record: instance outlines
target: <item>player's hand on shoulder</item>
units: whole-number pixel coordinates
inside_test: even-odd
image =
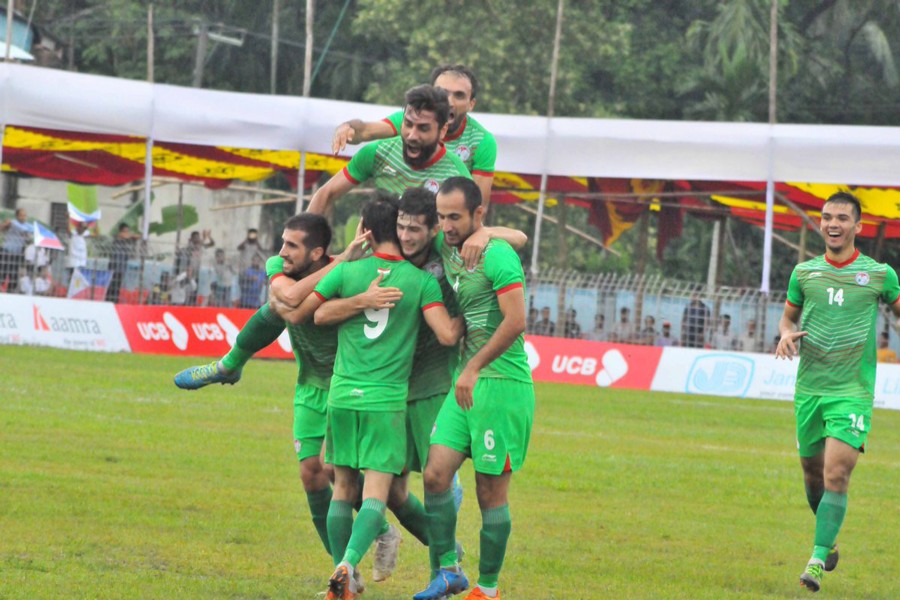
[[[484,227],[480,227],[467,238],[460,250],[460,255],[464,262],[465,266],[468,270],[473,270],[477,265],[484,252],[486,247],[490,241],[491,237],[488,229]]]
[[[393,287],[381,287],[380,284],[383,279],[383,274],[379,274],[370,284],[367,290],[362,295],[365,308],[380,309],[393,308],[398,301],[403,298],[403,293],[399,288]]]
[[[781,337],[776,348],[776,358],[785,358],[791,361],[798,353],[798,349],[795,342],[801,338],[806,336],[808,332],[802,331],[795,331]]]

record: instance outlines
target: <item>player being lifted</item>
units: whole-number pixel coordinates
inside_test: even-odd
[[[467,268],[459,254],[459,246],[481,227],[483,213],[479,188],[470,179],[455,177],[444,181],[437,195],[437,212],[441,228],[439,240],[445,274],[454,291],[466,324],[466,333],[453,388],[443,404],[434,427],[424,477],[431,549],[439,559],[440,571],[427,588],[413,597],[417,600],[431,600],[462,592],[469,583],[459,566],[455,546],[457,516],[453,506],[451,483],[454,474],[467,456],[473,460],[477,496],[482,515],[478,585],[468,596],[468,600],[499,597],[498,581],[511,529],[508,494],[512,473],[524,465],[534,416],[534,389],[524,347],[525,312],[524,275],[519,258],[506,242],[492,239],[474,270]]]
[[[382,195],[369,202],[362,211],[362,227],[371,234],[374,254],[359,261],[339,265],[318,284],[315,290],[288,319],[293,322],[302,321],[329,299],[350,297],[366,291],[371,281],[380,277],[403,294],[388,308],[368,309],[340,323],[338,327],[338,349],[328,402],[326,442],[326,462],[335,466],[335,489],[328,515],[328,537],[336,569],[330,580],[327,598],[344,600],[355,597],[358,592],[354,575],[358,564],[382,528],[387,499],[395,477],[404,472],[407,450],[405,421],[407,391],[415,346],[408,341],[416,338],[422,317],[442,345],[454,345],[462,333],[462,319],[451,319],[443,303],[439,285],[432,275],[415,267],[400,256],[400,245],[397,236],[397,205]],[[351,513],[356,496],[359,471],[366,471],[362,505],[355,520]]]
[[[331,207],[335,200],[368,179],[374,187],[399,194],[409,187],[425,187],[435,192],[442,181],[451,176],[463,175],[469,178],[469,173],[462,161],[453,153],[447,151],[441,140],[449,126],[450,105],[446,92],[428,85],[421,85],[407,91],[399,136],[369,143],[358,151],[343,170],[336,174],[313,195],[308,210],[323,214]]]
[[[451,108],[449,127],[442,140],[448,150],[456,154],[462,160],[481,190],[485,211],[490,203],[492,183],[494,176],[497,147],[494,136],[468,113],[474,109],[480,85],[475,75],[466,65],[441,65],[432,70],[430,78],[432,86],[447,91]],[[402,131],[402,122],[405,111],[397,111],[381,121],[369,122],[353,119],[339,125],[334,134],[331,150],[337,155],[349,144],[355,144],[372,140],[393,137]]]
[[[791,359],[799,352],[800,358],[794,398],[797,442],[808,502],[815,516],[814,545],[811,558],[800,578],[801,585],[814,592],[818,591],[825,571],[832,571],[839,561],[836,540],[846,512],[850,476],[866,443],[872,417],[876,368],[876,325],[879,301],[888,304],[895,316],[900,316],[900,287],[895,270],[860,253],[855,246],[855,237],[862,229],[860,203],[856,197],[845,191],[830,196],[822,207],[820,227],[827,247],[824,254],[796,266],[791,274],[784,312],[779,324],[780,340],[776,349],[776,357]]]

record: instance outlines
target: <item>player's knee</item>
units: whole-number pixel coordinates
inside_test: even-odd
[[[423,476],[424,487],[426,492],[434,494],[446,491],[450,488],[452,477],[452,472],[435,463],[429,462],[425,469]]]

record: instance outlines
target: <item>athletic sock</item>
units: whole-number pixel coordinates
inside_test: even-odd
[[[330,486],[320,490],[306,493],[308,503],[314,526],[321,540],[326,551],[331,555],[327,529],[327,521],[330,505],[332,498],[332,490]]]
[[[285,322],[265,304],[252,316],[239,332],[234,345],[231,349],[220,361],[222,367],[228,371],[233,372],[242,368],[254,354],[274,342],[285,328]]]
[[[456,529],[457,517],[451,488],[444,492],[435,494],[425,493],[425,505],[428,518],[428,537],[430,546],[434,551],[441,568],[456,566],[458,559],[456,552]]]
[[[352,528],[352,533],[344,553],[343,559],[355,568],[376,538],[385,520],[384,515],[386,508],[384,503],[374,497],[364,500]]]
[[[816,514],[824,492],[824,488],[819,488],[813,489],[807,486],[805,488],[808,503],[813,513]]]
[[[496,590],[498,584],[499,574],[504,560],[507,544],[511,530],[511,521],[508,504],[495,508],[482,510],[482,528],[480,534],[480,549],[478,586],[484,591],[486,587]]]
[[[335,568],[341,562],[352,534],[353,524],[352,505],[346,502],[332,499],[329,508],[327,516],[327,535],[333,561]]]
[[[424,545],[428,546],[428,518],[424,507],[419,500],[414,494],[409,493],[406,501],[398,508],[392,511],[397,518],[400,524]]]
[[[825,490],[816,514],[815,543],[812,558],[824,561],[835,542],[845,516],[847,507],[847,494]]]

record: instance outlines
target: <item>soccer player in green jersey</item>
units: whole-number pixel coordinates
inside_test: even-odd
[[[489,206],[497,152],[496,140],[493,135],[468,113],[474,109],[480,84],[472,70],[464,65],[441,65],[432,70],[430,79],[433,86],[447,91],[451,106],[450,125],[442,140],[448,150],[457,154],[464,163],[481,190],[485,211]],[[396,136],[400,132],[404,111],[397,111],[381,121],[369,122],[353,119],[339,125],[334,134],[332,150],[335,155],[344,149],[347,143],[354,144]]]
[[[524,278],[521,262],[507,242],[492,240],[474,269],[467,268],[458,251],[463,242],[481,227],[483,213],[479,188],[469,179],[454,177],[443,182],[436,200],[441,232],[439,239],[445,275],[454,290],[467,326],[454,384],[436,419],[424,475],[431,550],[437,554],[441,569],[426,589],[413,596],[417,600],[432,600],[461,592],[469,585],[459,566],[455,546],[457,519],[450,486],[454,473],[468,456],[473,460],[477,496],[482,515],[478,584],[466,600],[499,597],[498,581],[511,528],[507,493],[513,472],[524,466],[533,420],[535,398],[531,374],[524,349],[525,311]]]
[[[400,256],[400,246],[397,236],[397,208],[395,203],[378,196],[363,208],[361,224],[372,235],[374,255],[359,261],[339,265],[316,286],[315,293],[303,302],[297,315],[288,318],[293,322],[303,321],[329,298],[355,296],[369,287],[369,283],[379,275],[390,285],[403,293],[391,308],[368,309],[338,325],[338,349],[328,402],[328,425],[326,435],[326,461],[335,467],[335,488],[328,518],[328,536],[336,569],[330,579],[327,598],[341,599],[357,597],[354,576],[358,564],[382,528],[387,499],[395,476],[402,474],[406,461],[405,415],[408,380],[411,372],[414,346],[408,342],[418,334],[421,315],[443,345],[454,345],[463,331],[461,320],[452,320],[443,304],[439,285],[433,276],[416,268]],[[355,520],[352,516],[352,503],[357,496],[358,472],[366,470],[362,505]]]
[[[433,424],[451,386],[458,350],[456,346],[442,346],[429,327],[421,327],[416,341],[412,373],[409,379],[406,420],[407,438],[407,464],[403,475],[396,479],[388,499],[388,507],[408,530],[424,544],[428,546],[426,516],[420,502],[407,488],[409,471],[421,472],[426,462]],[[444,303],[451,315],[458,314],[454,293],[445,275],[440,249],[434,242],[438,232],[435,194],[424,188],[409,188],[401,196],[397,222],[397,233],[403,257],[417,267],[435,276],[440,285]],[[332,300],[322,305],[316,312],[316,322],[329,324],[338,323],[365,310],[390,308],[402,294],[395,287],[380,287],[381,279],[379,275],[366,291],[352,297]],[[528,240],[523,232],[502,227],[481,227],[468,239],[483,250],[492,238],[503,239],[519,250]],[[454,486],[456,509],[461,501],[461,488]],[[437,556],[431,556],[432,568],[437,573]],[[373,578],[379,582],[382,577],[377,569]],[[378,547],[376,547],[376,567],[378,563]]]
[[[822,207],[820,229],[826,241],[825,254],[795,266],[791,275],[785,309],[779,324],[780,337],[775,356],[791,360],[799,351],[800,358],[794,398],[798,447],[808,502],[815,516],[814,549],[804,572],[800,577],[801,584],[814,593],[820,589],[824,572],[834,570],[838,560],[836,539],[845,515],[850,477],[860,455],[864,450],[872,418],[876,368],[876,324],[879,300],[888,304],[895,316],[900,316],[900,287],[895,270],[860,253],[855,246],[855,237],[862,228],[860,202],[852,194],[840,192],[828,198]]]
[[[449,126],[450,105],[446,92],[428,85],[411,88],[405,95],[405,106],[399,136],[370,143],[359,150],[343,170],[335,175],[313,195],[308,210],[322,214],[341,196],[366,180],[371,180],[374,187],[399,194],[409,187],[425,187],[436,192],[441,182],[451,176],[463,175],[470,177],[469,173],[462,161],[453,153],[448,151],[441,141]]]

